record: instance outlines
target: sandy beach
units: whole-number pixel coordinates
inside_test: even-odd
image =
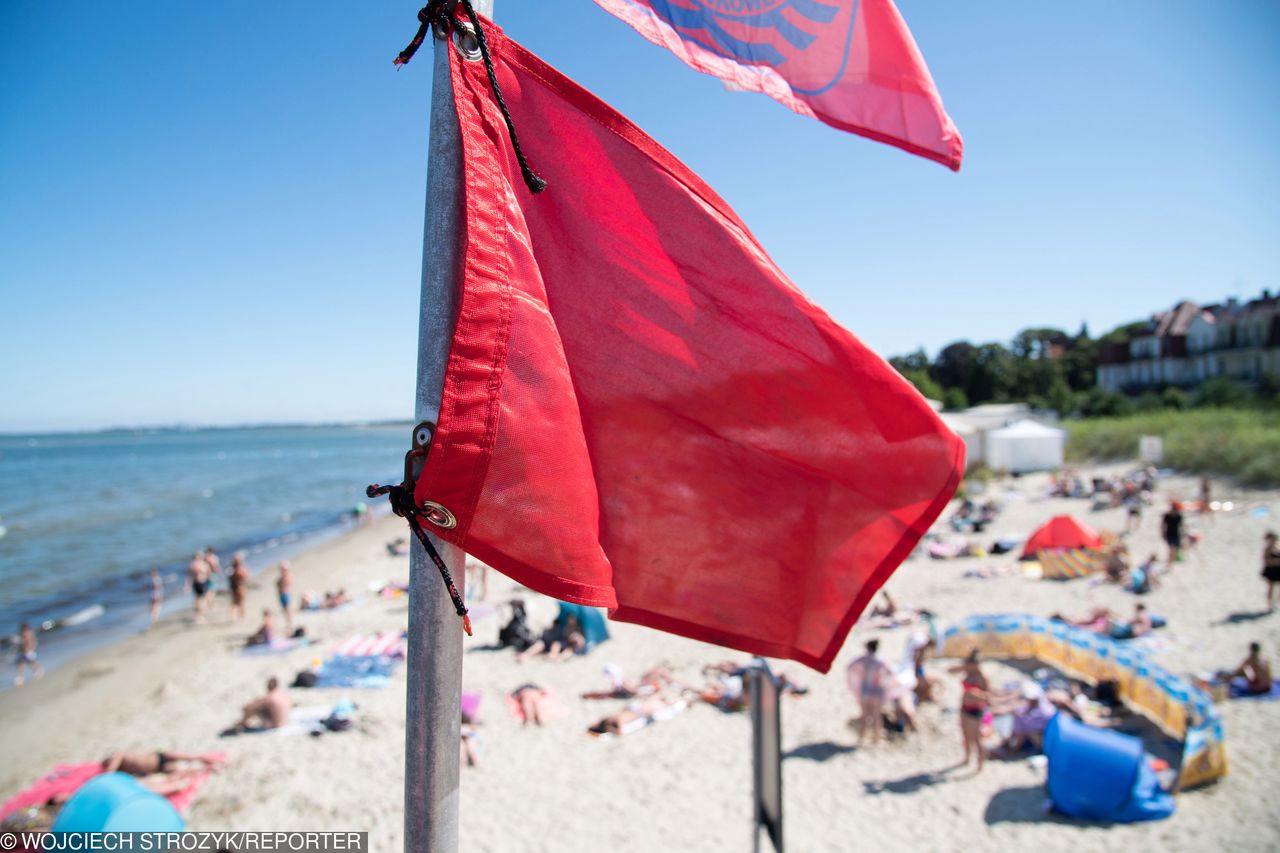
[[[384,543],[407,533],[399,518],[384,518],[293,559],[297,592],[344,587],[358,597],[348,609],[297,616],[315,644],[276,656],[244,656],[239,649],[263,608],[274,605],[273,571],[254,579],[246,621],[228,625],[225,594],[204,626],[176,616],[149,632],[88,654],[26,686],[0,695],[0,800],[28,785],[55,764],[97,760],[117,749],[227,752],[230,761],[204,785],[187,819],[190,829],[368,830],[375,850],[401,849],[405,667],[385,690],[291,689],[296,705],[330,705],[347,696],[359,705],[354,730],[318,736],[271,734],[218,738],[271,674],[285,681],[356,633],[397,633],[407,625],[406,600],[372,595],[369,582],[407,577],[407,558],[389,556]],[[749,718],[701,704],[626,737],[608,740],[587,736],[586,726],[625,703],[617,700],[581,701],[580,692],[607,688],[602,666],[616,662],[630,677],[663,662],[683,681],[700,685],[703,664],[748,656],[639,627],[612,623],[612,639],[589,654],[558,664],[539,658],[519,665],[511,651],[490,650],[507,610],[494,606],[518,593],[527,599],[535,629],[550,623],[556,605],[493,573],[487,602],[476,608],[476,635],[466,641],[464,690],[480,693],[479,766],[461,771],[461,847],[470,851],[743,850],[751,843]],[[847,721],[856,713],[843,671],[869,637],[880,637],[884,660],[897,663],[910,629],[875,630],[859,625],[826,677],[786,661],[774,666],[811,690],[783,701],[785,832],[791,850],[1130,850],[1156,846],[1171,850],[1266,850],[1280,847],[1280,816],[1270,798],[1280,782],[1280,703],[1223,702],[1230,774],[1218,784],[1180,794],[1172,818],[1151,824],[1100,826],[1071,821],[1044,812],[1043,772],[1027,761],[991,761],[980,775],[956,767],[961,750],[957,719],[958,683],[941,660],[929,666],[944,682],[940,703],[921,707],[920,733],[859,749]],[[1263,532],[1280,524],[1280,493],[1242,491],[1217,482],[1214,497],[1234,501],[1236,511],[1188,518],[1204,540],[1145,602],[1168,620],[1157,659],[1177,673],[1198,672],[1236,664],[1255,639],[1274,660],[1280,647],[1280,615],[1262,616],[1264,589],[1259,573]],[[901,604],[934,609],[944,626],[970,614],[988,612],[1081,613],[1098,604],[1128,614],[1135,598],[1115,587],[1084,579],[1064,583],[1029,579],[1018,571],[986,578],[966,576],[974,570],[1016,566],[1016,555],[936,561],[918,554],[901,567],[887,586]],[[980,541],[1027,534],[1052,515],[1070,511],[1101,530],[1122,531],[1124,510],[1090,511],[1086,500],[1047,499],[1047,476],[993,483],[1006,508]],[[527,681],[553,689],[566,714],[542,727],[522,727],[504,707],[503,694]],[[1157,550],[1160,513],[1170,497],[1194,498],[1194,478],[1165,479],[1128,545],[1135,558]],[[996,685],[1011,671],[989,662],[986,673]]]

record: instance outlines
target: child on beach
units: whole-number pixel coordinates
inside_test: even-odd
[[[860,717],[857,723],[858,739],[860,745],[870,729],[872,743],[879,741],[883,735],[883,711],[893,676],[888,666],[877,657],[879,643],[875,638],[865,644],[865,654],[849,664],[846,675],[850,689],[858,699],[860,710]]]
[[[150,571],[150,623],[153,627],[159,618],[164,597],[164,590],[163,581],[156,568],[152,567]]]
[[[279,563],[279,575],[277,581],[277,589],[279,602],[286,621],[286,627],[289,634],[293,634],[293,626],[291,613],[289,609],[290,605],[292,581],[291,568],[288,561],[284,560]]]
[[[37,680],[43,676],[43,669],[37,658],[38,639],[34,631],[27,622],[23,622],[20,627],[18,651],[15,661],[15,669],[14,686],[22,686],[25,681],[24,670],[28,670]]]
[[[238,622],[245,614],[245,602],[249,577],[246,563],[243,554],[237,552],[233,557],[232,566],[228,578],[228,582],[231,598],[229,617],[231,621]]]

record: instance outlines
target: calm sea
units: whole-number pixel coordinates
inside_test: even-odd
[[[398,481],[411,428],[404,426],[112,431],[92,434],[0,435],[0,633],[9,643],[21,622],[42,625],[40,653],[45,666],[63,661],[93,645],[145,627],[149,595],[148,569],[158,566],[166,585],[166,613],[190,603],[182,595],[185,567],[195,549],[212,546],[227,565],[233,552],[244,551],[253,572],[352,524],[352,512],[368,483]],[[0,685],[8,685],[14,647],[5,645]]]

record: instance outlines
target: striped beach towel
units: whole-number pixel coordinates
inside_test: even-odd
[[[387,657],[403,659],[406,655],[408,641],[400,634],[385,635],[379,634],[365,635],[357,634],[340,644],[333,652],[333,656],[342,657]]]
[[[1037,552],[1037,559],[1042,566],[1042,578],[1059,580],[1079,578],[1105,570],[1106,553],[1091,549],[1066,549],[1064,550],[1044,550]]]

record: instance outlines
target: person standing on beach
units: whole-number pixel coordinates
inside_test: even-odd
[[[36,680],[43,676],[43,669],[37,658],[38,640],[34,630],[24,621],[20,626],[19,633],[18,653],[15,662],[15,669],[14,686],[20,686],[25,682],[24,670],[29,670]]]
[[[202,552],[197,551],[189,564],[188,569],[187,585],[194,596],[194,611],[196,624],[202,624],[207,603],[206,597],[210,589],[209,568]]]
[[[1262,576],[1267,582],[1267,612],[1274,612],[1276,604],[1277,592],[1280,587],[1280,546],[1276,532],[1268,531],[1264,537],[1263,567]]]
[[[232,622],[239,622],[245,614],[245,601],[249,576],[243,553],[236,553],[233,557],[232,564],[228,578],[231,601],[229,615]]]
[[[960,711],[960,721],[964,752],[962,766],[967,766],[972,754],[976,752],[977,765],[976,772],[981,772],[985,761],[985,754],[981,739],[983,722],[992,698],[989,688],[989,684],[979,664],[979,651],[974,647],[961,665],[951,668],[952,673],[962,674],[962,695]]]
[[[1167,565],[1172,568],[1174,562],[1179,558],[1182,546],[1183,532],[1183,518],[1180,501],[1172,501],[1169,509],[1162,518],[1162,532],[1164,540],[1169,550]]]
[[[212,546],[206,546],[205,551],[205,560],[208,566],[209,572],[210,590],[223,578],[223,572],[219,558]]]
[[[847,678],[850,689],[858,699],[861,715],[857,723],[858,741],[862,743],[869,728],[872,743],[878,742],[883,736],[883,713],[892,675],[890,668],[877,657],[878,640],[873,639],[866,642],[865,654],[852,662],[847,669]]]
[[[150,571],[150,623],[153,627],[159,619],[164,597],[164,588],[163,581],[156,567],[153,566]]]
[[[285,618],[288,635],[293,635],[293,623],[290,608],[292,580],[290,563],[286,560],[282,560],[279,565],[279,575],[277,581],[277,590],[280,605]]]

